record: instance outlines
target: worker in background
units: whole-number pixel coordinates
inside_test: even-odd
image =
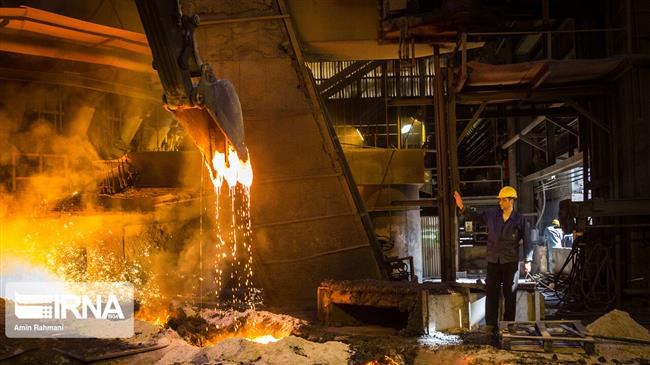
[[[572,248],[573,244],[573,234],[571,233],[567,234],[565,234],[563,240],[563,247],[568,248]]]
[[[562,228],[560,227],[560,223],[558,219],[554,219],[550,226],[546,227],[544,231],[544,239],[547,250],[547,270],[549,273],[553,273],[554,265],[553,254],[552,256],[553,251],[552,248],[561,248],[564,235]]]
[[[499,309],[499,298],[502,289],[505,302],[503,321],[514,321],[516,312],[516,289],[519,276],[519,245],[522,240],[525,258],[524,262],[524,273],[530,272],[533,253],[533,249],[529,239],[527,223],[522,215],[514,210],[517,197],[517,192],[513,187],[507,186],[501,189],[498,196],[500,209],[495,209],[478,213],[470,207],[465,207],[459,192],[453,192],[456,203],[466,220],[477,221],[487,226],[488,239],[487,248],[486,303],[486,331],[496,331]]]

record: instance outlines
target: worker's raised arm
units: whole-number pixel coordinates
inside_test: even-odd
[[[472,221],[477,221],[481,223],[485,224],[484,212],[482,213],[478,213],[470,207],[465,206],[460,195],[457,191],[454,191],[454,197],[456,204],[459,209],[461,213],[465,218],[465,220]]]
[[[462,212],[464,208],[464,207],[461,196],[460,195],[458,191],[454,191],[454,193],[453,195],[457,206]]]

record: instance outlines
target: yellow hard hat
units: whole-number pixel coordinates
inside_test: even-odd
[[[504,198],[517,198],[517,192],[513,187],[509,186],[504,186],[500,191],[498,197],[499,199]]]
[[[560,225],[560,223],[558,219],[554,219],[553,221],[552,219],[552,224],[559,227]]]

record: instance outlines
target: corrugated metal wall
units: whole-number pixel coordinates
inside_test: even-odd
[[[440,278],[441,274],[441,265],[439,233],[439,218],[436,216],[421,216],[422,244],[423,278],[424,280],[429,279]]]
[[[383,81],[382,72],[379,66],[361,77],[357,80],[328,98],[332,99],[367,98],[424,97],[433,95],[433,66],[430,58],[418,59],[418,67],[400,68],[400,60],[391,60],[385,61],[386,69],[386,96],[382,95]],[[307,64],[313,75],[316,84],[320,85],[354,63],[354,61],[325,61],[321,62],[308,62]]]

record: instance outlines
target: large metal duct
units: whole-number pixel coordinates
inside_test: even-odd
[[[291,23],[281,3],[252,1],[204,1],[191,2],[195,10],[213,20],[224,19],[197,28],[197,39],[204,61],[211,64],[218,78],[230,80],[236,88],[243,108],[246,136],[255,177],[252,188],[252,207],[253,247],[258,279],[264,288],[267,304],[288,307],[314,307],[316,303],[316,288],[323,279],[339,279],[378,278],[382,276],[381,254],[368,216],[360,199],[339,143],[325,113],[304,63]]]

